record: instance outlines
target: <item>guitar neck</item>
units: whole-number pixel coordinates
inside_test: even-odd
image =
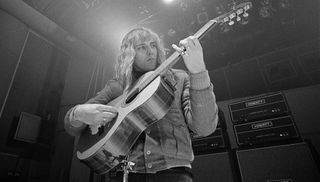
[[[181,57],[180,53],[176,51],[173,54],[165,60],[153,73],[154,74],[148,75],[150,76],[138,85],[137,86],[138,89],[141,90],[143,89],[151,82],[157,77],[164,74],[167,70],[173,66]],[[207,32],[215,26],[217,22],[216,22],[214,18],[213,20],[208,21],[202,28],[197,31],[194,35],[196,38],[201,39],[205,34]]]
[[[240,16],[241,14],[244,18],[248,16],[247,10],[248,10],[252,7],[252,3],[250,2],[244,2],[234,7],[233,8],[232,10],[209,21],[194,34],[196,38],[200,39],[210,30],[216,25],[219,24],[228,23],[230,26],[233,25],[235,20],[238,21],[241,19]],[[136,90],[140,91],[144,89],[147,86],[157,77],[162,75],[178,61],[181,56],[179,52],[176,51],[167,59],[147,78],[142,82],[140,82],[133,90],[137,91]]]

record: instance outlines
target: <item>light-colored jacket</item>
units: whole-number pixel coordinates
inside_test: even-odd
[[[190,135],[190,131],[200,136],[206,136],[215,131],[218,119],[218,109],[216,103],[212,85],[207,71],[196,74],[189,75],[185,71],[173,69],[168,72],[167,76],[171,79],[176,88],[174,101],[167,114],[160,120],[147,128],[140,138],[132,148],[129,154],[129,160],[135,163],[133,171],[135,172],[152,173],[173,167],[177,167],[181,166],[190,167],[194,157]],[[119,83],[115,80],[111,80],[107,84],[97,95],[85,103],[96,103],[105,104],[122,94],[123,90]],[[67,113],[65,119],[65,130],[72,135],[79,135],[83,128],[74,128],[71,124],[73,107]]]

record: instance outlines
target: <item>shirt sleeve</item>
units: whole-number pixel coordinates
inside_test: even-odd
[[[213,92],[213,86],[211,82],[209,76],[208,71],[206,71],[196,74],[191,74],[185,79],[183,88],[182,97],[182,106],[186,120],[188,124],[190,130],[195,134],[201,136],[205,136],[209,135],[215,131],[217,125],[218,117],[218,108],[216,102],[215,96]]]
[[[92,98],[88,100],[85,104],[107,104],[107,103],[121,95],[123,91],[121,86],[118,81],[114,80],[110,80],[101,91],[100,91]],[[68,133],[73,136],[77,136],[80,135],[83,130],[86,126],[85,124],[80,125],[76,124],[76,122],[74,118],[74,112],[77,106],[77,105],[67,111],[67,112],[64,119],[64,127],[67,132]]]

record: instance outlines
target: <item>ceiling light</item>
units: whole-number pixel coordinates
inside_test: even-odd
[[[176,0],[162,0],[167,4],[169,4],[173,2],[174,1]]]

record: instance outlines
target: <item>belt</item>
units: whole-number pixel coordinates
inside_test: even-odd
[[[191,169],[187,167],[174,167],[169,169],[168,169],[156,172],[157,173],[129,173],[129,175],[143,175],[150,174],[148,175],[165,174],[186,174],[193,178],[193,175]],[[109,173],[109,177],[112,179],[122,177],[123,175],[123,171],[110,171]]]
[[[192,178],[193,178],[193,175],[191,169],[187,167],[174,167],[172,168],[156,172],[158,173],[156,174],[161,174],[170,173],[168,174],[172,173],[187,174]]]

